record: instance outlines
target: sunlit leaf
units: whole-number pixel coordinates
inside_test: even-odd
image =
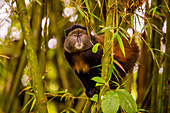
[[[131,19],[131,25],[133,26],[134,19],[132,14]]]
[[[34,99],[31,106],[30,111],[31,112],[35,105],[36,99],[35,97]]]
[[[0,55],[0,57],[6,58],[9,59],[11,58],[5,55]]]
[[[119,105],[119,98],[117,94],[118,93],[116,93],[113,91],[107,91],[102,99],[101,106],[103,113],[116,113],[118,111],[120,103]]]
[[[35,96],[35,94],[33,93],[27,92],[25,93],[33,96]]]
[[[42,6],[42,3],[38,0],[34,0],[41,6]]]
[[[126,90],[124,89],[120,89],[116,90],[117,95],[118,95],[121,107],[128,113],[136,113],[137,111],[137,105],[131,94]]]
[[[35,97],[34,95],[26,104],[21,111],[23,111],[28,105]]]
[[[152,16],[154,16],[157,8],[159,7],[154,7],[152,14]]]
[[[98,47],[100,44],[101,43],[97,43],[93,46],[92,51],[93,53],[97,53],[98,49]]]
[[[25,88],[17,95],[19,95],[24,91],[32,88],[30,87],[32,86],[29,86]]]
[[[73,113],[77,113],[77,111],[75,109],[71,108],[70,109]]]
[[[88,13],[90,13],[90,8],[88,2],[88,0],[85,0],[86,8],[87,6]]]
[[[94,77],[90,80],[92,80],[98,83],[101,83],[102,84],[106,82],[100,77]]]
[[[91,98],[89,99],[95,102],[98,102],[98,94],[94,94],[96,95],[92,95],[94,96]]]

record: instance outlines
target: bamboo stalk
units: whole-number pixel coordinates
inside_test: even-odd
[[[17,7],[18,11],[19,18],[21,25],[23,34],[25,41],[26,50],[27,54],[28,66],[29,64],[31,74],[32,82],[33,83],[32,86],[34,90],[34,93],[36,97],[36,109],[41,113],[45,113],[47,112],[47,108],[46,103],[47,103],[47,99],[44,94],[43,84],[42,82],[42,78],[40,73],[40,69],[39,67],[37,58],[35,48],[34,42],[30,26],[30,23],[28,19],[27,11],[26,7],[25,2],[24,0],[16,0]]]
[[[166,52],[164,66],[164,70],[162,78],[163,80],[162,84],[163,84],[161,88],[162,88],[163,91],[161,95],[162,95],[161,108],[161,113],[166,113],[170,112],[170,109],[168,108],[170,104],[170,100],[169,95],[170,95],[169,90],[170,92],[170,86],[168,82],[169,82],[170,78],[170,68],[169,70],[170,64],[170,13],[166,14],[168,15],[167,18],[167,29],[166,34],[167,32],[166,37],[166,50],[165,54]],[[170,8],[170,2],[169,0],[168,5]]]

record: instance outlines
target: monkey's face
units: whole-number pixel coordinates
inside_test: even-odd
[[[88,36],[87,32],[84,30],[80,28],[77,28],[75,29],[69,33],[65,40],[64,44],[64,48],[67,52],[71,53],[83,51],[88,49],[92,47],[92,42],[91,42],[89,37]]]

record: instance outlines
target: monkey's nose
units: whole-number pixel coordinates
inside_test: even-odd
[[[81,43],[81,38],[79,37],[77,37],[77,42],[80,43]]]

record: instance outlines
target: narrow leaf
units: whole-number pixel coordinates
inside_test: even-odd
[[[104,22],[101,20],[101,19],[92,13],[89,14],[91,15],[100,21]]]
[[[81,15],[86,18],[89,23],[89,20],[87,16],[85,14],[78,5],[77,8]]]
[[[30,111],[31,112],[35,105],[36,99],[35,97],[34,99],[31,106]]]
[[[90,8],[88,2],[88,0],[85,0],[86,8],[87,6],[88,13],[90,13]]]
[[[119,99],[117,93],[116,93],[113,91],[109,91],[107,92],[106,93],[102,99],[101,106],[103,113],[116,113],[118,111],[120,103],[119,105]]]
[[[75,109],[71,108],[70,109],[73,113],[77,113],[77,111]]]
[[[112,62],[109,66],[109,71],[107,79],[107,81],[108,83],[111,78],[111,76],[113,72],[113,65]]]
[[[21,111],[23,111],[28,105],[35,97],[35,96],[31,98],[25,105]]]
[[[137,105],[135,101],[130,93],[124,89],[119,89],[115,91],[117,92],[120,102],[120,104],[124,110],[128,113],[136,113],[137,111]]]
[[[115,32],[112,37],[111,39],[111,43],[113,41],[116,36],[117,38],[118,32]]]
[[[133,26],[134,19],[132,14],[131,19],[131,25]]]
[[[125,51],[122,39],[121,39],[120,35],[117,36],[118,42],[119,44],[122,52],[125,58]]]
[[[111,26],[103,28],[100,32],[99,30],[99,33],[107,32],[105,31],[116,29],[118,27],[109,27]]]
[[[129,40],[125,34],[120,31],[119,32],[121,35],[122,36],[129,42]]]
[[[100,44],[101,43],[97,43],[93,46],[92,51],[93,53],[97,53],[98,49],[98,47]]]
[[[42,3],[38,0],[34,0],[41,6],[42,6]]]

